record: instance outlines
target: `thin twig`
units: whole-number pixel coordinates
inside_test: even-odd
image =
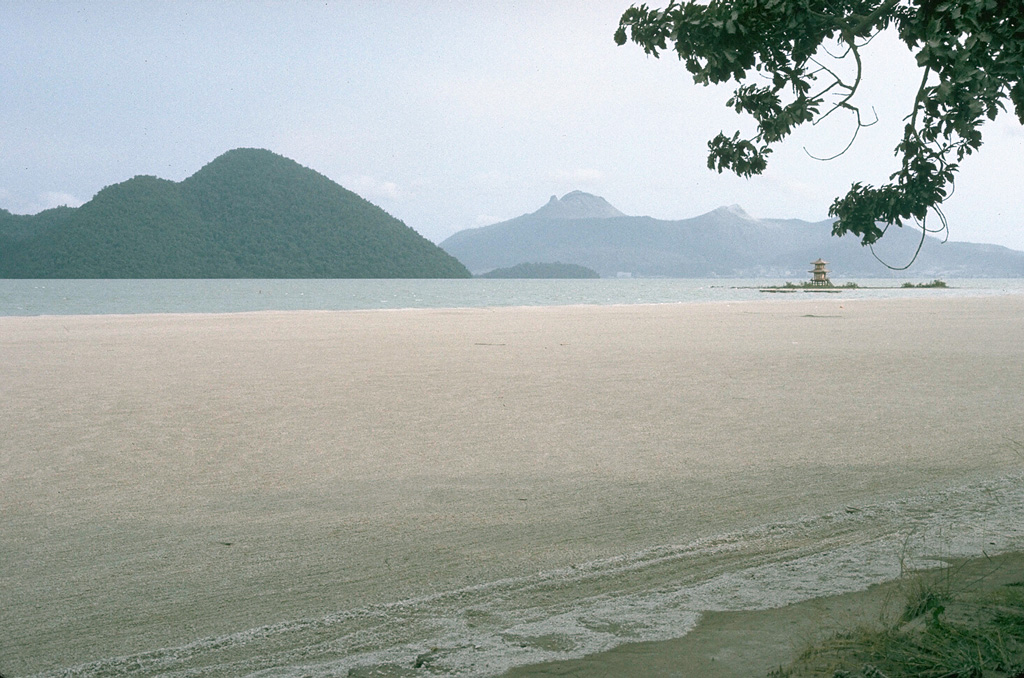
[[[924,244],[927,232],[923,225],[924,221],[922,221],[922,234],[912,258],[905,266],[899,267],[892,266],[880,258],[874,250],[874,244],[869,245],[869,248],[872,254],[877,261],[891,270],[896,271],[902,271],[908,269],[916,260]],[[883,231],[883,235],[888,226],[888,223]]]

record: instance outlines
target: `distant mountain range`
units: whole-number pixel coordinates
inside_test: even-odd
[[[889,277],[894,274],[853,237],[838,238],[831,235],[831,220],[812,223],[799,220],[755,219],[736,206],[722,207],[695,218],[672,221],[640,216],[626,216],[602,198],[575,190],[559,199],[554,196],[539,210],[498,224],[460,231],[439,244],[476,275],[525,262],[564,262],[588,267],[607,277],[625,274],[643,277],[755,277],[807,279],[810,262],[823,258],[829,262],[833,280],[855,277]],[[928,235],[919,257],[903,277],[1024,277],[1024,252],[994,245],[945,242]],[[905,265],[913,255],[922,232],[916,229],[892,227],[875,249],[877,256],[894,267]]]
[[[29,216],[0,210],[0,278],[410,278],[467,277],[507,268],[496,275],[563,276],[568,265],[592,269],[604,277],[626,274],[642,277],[763,277],[805,280],[810,262],[822,257],[829,262],[833,280],[856,277],[887,277],[894,275],[854,238],[833,238],[829,222],[751,218],[739,206],[723,207],[695,218],[673,221],[626,215],[602,198],[578,190],[551,200],[536,211],[499,224],[457,232],[437,246],[377,207],[309,168],[266,150],[238,149],[223,154],[180,183],[143,175],[105,188],[80,208],[60,207]],[[995,245],[944,243],[929,235],[917,261],[904,277],[1024,277],[1024,253]],[[915,251],[921,231],[893,228],[874,249],[882,260],[903,266]]]
[[[266,150],[238,149],[225,153],[180,183],[143,175],[102,189],[92,200],[78,208],[60,207],[29,216],[0,211],[0,278],[447,278],[470,276],[462,264],[397,219],[315,171]]]

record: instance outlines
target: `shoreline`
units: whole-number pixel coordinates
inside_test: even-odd
[[[64,316],[81,314],[204,313],[318,310],[496,308],[573,305],[707,303],[764,300],[758,288],[738,289],[750,282],[766,284],[773,281],[717,279],[606,279],[599,281],[498,280],[460,286],[459,281],[361,280],[175,280],[50,281],[42,285],[38,281],[0,280],[0,312],[15,317]],[[955,290],[933,295],[941,297],[1024,295],[1024,279],[954,279]],[[849,290],[841,298],[914,298],[905,289]]]
[[[187,311],[157,311],[14,315],[0,315],[0,322],[26,320],[58,321],[72,319],[116,319],[169,318],[202,318],[293,315],[299,317],[306,315],[398,313],[443,313],[450,314],[482,312],[527,311],[549,311],[566,310],[692,307],[701,308],[717,306],[756,306],[768,304],[768,308],[783,308],[788,305],[831,303],[843,304],[933,303],[1009,298],[1024,298],[1024,291],[993,293],[978,289],[976,294],[970,293],[953,296],[937,296],[918,298],[912,296],[860,298],[817,298],[812,295],[823,290],[806,290],[796,289],[791,292],[810,291],[812,296],[781,300],[762,297],[736,300],[722,299],[592,303],[539,304],[481,306],[423,306],[356,308],[317,308]],[[903,288],[877,288],[861,287],[861,290],[900,290]],[[837,288],[826,292],[852,291]],[[739,288],[759,291],[763,288]],[[962,288],[945,288],[963,292]],[[925,294],[935,290],[924,290]]]
[[[704,613],[693,630],[678,639],[628,644],[579,659],[517,667],[503,674],[501,678],[538,678],[548,676],[575,676],[579,678],[614,678],[635,674],[647,678],[767,678],[769,672],[791,664],[807,649],[835,636],[862,628],[879,629],[891,625],[902,612],[908,588],[912,588],[916,579],[951,571],[955,586],[963,586],[962,595],[983,596],[1008,585],[1015,586],[1024,581],[1024,552],[1015,551],[955,560],[940,567],[911,571],[899,578],[873,585],[861,591],[810,599],[782,607],[743,611],[716,611]]]
[[[665,595],[685,583],[689,595],[724,594],[699,586],[721,574],[715,586],[743,584],[731,574],[839,549],[853,578],[864,575],[863,548],[897,548],[899,498],[1020,471],[1020,460],[1006,440],[1024,440],[1024,296],[874,300],[810,299],[799,304],[752,302],[432,309],[386,313],[285,311],[236,314],[0,317],[0,382],[9,426],[0,446],[5,528],[0,533],[0,590],[3,670],[16,675],[182,647],[201,639],[233,638],[245,667],[314,649],[327,631],[347,657],[383,657],[439,642],[422,620],[488,640],[495,663],[506,653],[570,652],[609,633],[624,638],[661,631],[644,628],[646,604],[658,605],[665,629],[686,622],[686,601]],[[986,519],[973,512],[1006,493],[979,490],[979,498],[943,502],[965,535]],[[383,649],[361,646],[358,610],[370,610],[401,643]],[[205,644],[175,662],[221,662]],[[455,638],[444,661],[477,661]],[[700,551],[684,547],[731,534],[740,536]],[[1007,532],[1008,548],[1024,540]]]

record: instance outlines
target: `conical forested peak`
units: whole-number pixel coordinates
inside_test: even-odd
[[[255,171],[263,172],[272,170],[285,171],[299,171],[314,172],[294,161],[265,149],[251,148],[239,148],[225,152],[204,166],[186,181],[201,179],[207,175],[227,173],[239,175]]]
[[[310,278],[469,277],[469,272],[458,261],[383,210],[313,170],[265,149],[243,148],[226,152],[180,183],[143,175],[105,188],[62,223],[45,224],[32,217],[36,229],[20,223],[18,233],[30,235],[0,258],[0,276],[13,277],[154,278],[225,277]],[[14,225],[0,229],[14,236]]]
[[[219,156],[183,182],[183,186],[189,190],[202,191],[212,186],[250,193],[255,197],[262,191],[275,185],[307,184],[328,185],[349,193],[323,175],[292,160],[264,149],[243,148],[229,151]]]

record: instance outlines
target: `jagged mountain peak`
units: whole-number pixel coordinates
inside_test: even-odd
[[[532,214],[532,216],[550,219],[574,219],[622,217],[626,215],[614,207],[603,198],[578,190],[566,194],[560,199],[553,194],[547,204]]]
[[[732,204],[732,205],[720,207],[712,211],[712,214],[727,215],[735,216],[744,220],[753,222],[758,220],[751,216],[738,204]]]
[[[892,275],[857,239],[832,237],[832,221],[809,222],[798,219],[758,218],[750,216],[738,205],[723,206],[693,218],[669,221],[642,215],[580,221],[569,218],[574,203],[607,205],[603,199],[577,191],[560,198],[554,197],[539,211],[487,227],[459,231],[440,245],[473,272],[481,273],[526,262],[563,262],[585,267],[609,277],[627,273],[635,277],[758,277],[805,280],[807,263],[821,258],[829,262],[835,279]],[[930,235],[912,274],[922,277],[1024,276],[1024,253],[1010,250],[982,251],[981,246],[955,242],[942,245]],[[878,247],[881,257],[898,261],[913,253],[920,243],[920,232],[909,229],[891,229]],[[612,215],[621,214],[609,206]]]

